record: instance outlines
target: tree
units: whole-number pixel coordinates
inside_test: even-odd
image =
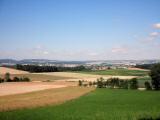
[[[152,88],[149,82],[147,81],[144,83],[146,90],[151,90]]]
[[[152,85],[155,90],[160,90],[160,63],[153,65],[153,68],[152,66],[151,71],[149,75],[151,76],[152,80],[151,81]]]
[[[129,81],[130,85],[130,89],[137,89],[138,87],[138,83],[137,78],[134,78]]]
[[[18,77],[14,77],[13,80],[15,82],[19,82],[20,81]]]
[[[128,89],[128,80],[120,80],[119,83],[120,88],[124,89]]]
[[[104,88],[105,87],[104,84],[104,79],[102,77],[99,79],[97,79],[97,88]]]
[[[93,84],[90,80],[89,85],[90,86],[94,85]]]
[[[11,81],[10,77],[10,73],[6,73],[4,77],[4,81],[6,82],[10,82]]]
[[[0,83],[3,83],[4,81],[4,79],[0,78]]]
[[[79,80],[79,81],[78,85],[81,86],[82,86],[83,83],[82,80]]]
[[[30,79],[27,77],[25,77],[21,79],[23,80],[21,81],[26,82],[30,82]]]

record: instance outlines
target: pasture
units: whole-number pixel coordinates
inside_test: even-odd
[[[64,103],[56,106],[50,106],[27,109],[17,110],[5,112],[0,112],[0,119],[3,120],[137,120],[141,118],[147,118],[151,117],[155,118],[160,116],[160,106],[159,101],[160,99],[160,95],[159,91],[144,91],[132,90],[110,89],[96,89],[96,90],[92,92],[77,99],[70,101]]]

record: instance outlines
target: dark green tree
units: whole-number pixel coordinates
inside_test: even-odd
[[[138,87],[138,83],[137,78],[134,78],[129,81],[130,85],[130,89],[137,89]]]
[[[151,90],[152,88],[149,82],[147,81],[144,83],[146,90]]]
[[[149,75],[151,76],[152,80],[151,79],[152,87],[156,90],[160,90],[160,63],[153,65],[153,67],[152,67]]]

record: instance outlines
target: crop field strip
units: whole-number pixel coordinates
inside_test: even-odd
[[[95,89],[93,88],[89,88],[71,87],[68,87],[64,88],[57,88],[45,90],[33,92],[31,92],[23,94],[19,94],[3,96],[0,96],[0,111],[12,110],[17,109],[27,108],[31,108],[39,106],[54,105],[62,103],[69,100],[74,99],[91,91]]]
[[[144,76],[148,75],[149,71],[143,70],[135,70],[121,69],[112,69],[108,70],[104,70],[90,71],[78,71],[74,73],[83,73],[87,74],[100,75],[112,75],[117,76],[115,75],[120,76]]]
[[[154,118],[159,117],[160,113],[160,103],[159,105],[160,96],[159,91],[144,91],[132,90],[110,89],[96,89],[96,90],[92,92],[77,99],[70,101],[64,103],[56,106],[51,106],[41,107],[30,109],[18,110],[6,112],[0,112],[0,119],[5,120],[57,120],[109,120],[137,120],[140,118],[148,117],[152,117]]]

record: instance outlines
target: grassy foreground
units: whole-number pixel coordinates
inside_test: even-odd
[[[107,75],[122,76],[144,76],[148,75],[148,71],[139,70],[135,70],[121,69],[111,69],[109,70],[101,70],[97,71],[99,70],[95,71],[78,71],[78,73],[92,74],[97,75]]]
[[[29,109],[19,110],[7,112],[0,112],[0,120],[136,120],[142,117],[146,117],[150,116],[155,117],[159,117],[160,115],[160,103],[159,105],[160,97],[160,92],[153,91],[149,91],[127,90],[122,90],[116,89],[118,90],[108,89],[98,89],[86,95],[81,97],[78,99],[71,101],[65,103],[57,106],[48,106],[39,108]]]

